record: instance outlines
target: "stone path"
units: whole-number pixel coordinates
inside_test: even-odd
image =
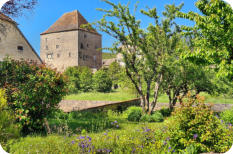
[[[62,100],[59,105],[60,109],[61,109],[65,112],[75,111],[79,110],[83,110],[87,109],[94,108],[110,104],[120,103],[119,102],[107,101],[84,101],[66,100]],[[217,112],[225,110],[233,107],[233,104],[214,104],[214,107],[213,105],[212,109]],[[167,107],[170,105],[167,103],[157,103],[156,108],[157,109],[159,109],[163,107]]]

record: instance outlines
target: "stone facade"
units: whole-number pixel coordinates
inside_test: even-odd
[[[40,52],[42,60],[48,65],[52,67],[57,68],[58,71],[63,72],[67,67],[72,66],[87,66],[93,69],[97,69],[101,68],[102,64],[102,52],[97,49],[102,48],[102,39],[101,35],[94,30],[93,29],[89,30],[81,28],[81,24],[86,24],[88,23],[80,13],[76,10],[72,12],[66,13],[60,18],[47,30],[41,34],[41,47]]]
[[[0,35],[0,61],[7,57],[7,56],[13,59],[20,60],[24,59],[25,60],[32,61],[30,60],[35,61],[38,63],[42,63],[41,59],[40,58],[25,37],[18,27],[16,22],[15,22],[10,18],[1,13],[0,14],[0,30],[1,28]]]

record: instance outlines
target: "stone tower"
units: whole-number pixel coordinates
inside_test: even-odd
[[[41,38],[40,55],[43,61],[48,65],[52,67],[57,68],[58,71],[63,72],[67,67],[72,66],[87,66],[92,69],[97,69],[101,68],[102,64],[102,52],[98,49],[102,47],[102,36],[92,28],[86,29],[80,26],[88,23],[84,17],[76,10],[72,12],[66,13],[61,17],[47,30],[41,34]]]

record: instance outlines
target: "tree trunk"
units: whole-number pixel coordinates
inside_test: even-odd
[[[151,115],[156,105],[158,97],[159,92],[160,84],[161,83],[163,78],[162,74],[159,74],[158,78],[155,84],[154,93],[154,100],[152,102],[148,111],[148,115],[149,113]]]

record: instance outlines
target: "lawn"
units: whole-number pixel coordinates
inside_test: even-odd
[[[85,93],[72,94],[65,97],[65,100],[82,100],[101,101],[124,101],[136,98],[136,95],[127,91],[128,90],[119,90],[119,89],[112,92],[108,93],[91,92]],[[212,96],[206,93],[201,93],[200,95],[205,97],[205,101],[206,103],[227,104],[233,104],[233,97],[220,95],[221,96]],[[163,94],[159,96],[158,101],[160,103],[168,103],[169,101],[167,95]]]

